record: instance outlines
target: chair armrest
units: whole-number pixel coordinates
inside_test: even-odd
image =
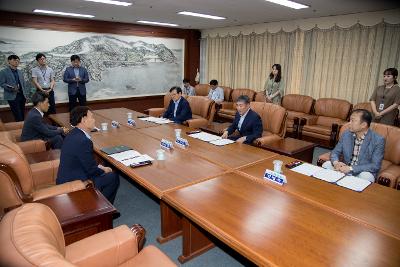
[[[32,201],[36,201],[47,198],[62,194],[68,193],[85,189],[86,188],[86,184],[80,180],[74,180],[76,181],[69,182],[62,184],[56,185],[42,189],[33,192],[32,195]]]
[[[22,121],[20,122],[14,122],[4,123],[4,125],[7,131],[13,130],[22,129],[23,127],[24,122]]]
[[[258,146],[262,146],[267,144],[278,140],[283,139],[283,138],[275,134],[271,135],[263,136],[259,138],[252,142]]]
[[[55,183],[56,178],[60,161],[61,160],[57,159],[55,160],[46,161],[30,164],[30,165],[32,172],[32,176],[35,189],[36,188],[41,187],[47,185],[54,185]]]
[[[318,117],[319,116],[311,115],[303,115],[301,119],[305,119],[306,121],[306,125],[315,125],[317,121]]]
[[[195,128],[206,127],[208,124],[208,120],[207,120],[203,118],[194,118],[196,119],[191,119],[186,121],[184,124],[191,128]]]
[[[224,101],[219,104],[220,105],[220,109],[233,109],[233,102],[230,102]]]
[[[42,140],[29,140],[31,141],[17,142],[17,145],[20,147],[24,154],[28,154],[46,151],[46,142]]]
[[[99,233],[71,244],[66,247],[66,259],[72,263],[79,266],[100,266],[99,262],[101,262],[101,266],[118,266],[124,263],[138,254],[137,237],[126,225],[122,225],[116,228]]]
[[[146,111],[148,111],[148,115],[150,116],[157,117],[161,116],[165,111],[165,108],[151,108]]]

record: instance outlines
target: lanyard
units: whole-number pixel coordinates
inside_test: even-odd
[[[42,74],[43,81],[45,81],[45,77],[47,70],[47,66],[44,71],[43,73],[43,70],[39,67],[40,70]]]

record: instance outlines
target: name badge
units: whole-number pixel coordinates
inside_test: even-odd
[[[264,179],[270,180],[271,181],[280,185],[284,185],[282,184],[287,183],[286,176],[268,169],[266,169],[264,175]]]
[[[163,148],[169,150],[173,148],[173,144],[172,142],[165,139],[162,139],[160,143],[161,148]]]
[[[188,140],[180,137],[178,137],[177,139],[176,137],[175,144],[177,144],[179,146],[183,148],[187,148],[189,146],[189,142],[187,141]]]
[[[383,111],[384,109],[384,103],[381,103],[378,108],[379,111]]]

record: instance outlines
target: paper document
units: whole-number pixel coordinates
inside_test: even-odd
[[[303,163],[298,166],[291,169],[293,171],[309,176],[311,176],[319,171],[324,168],[318,166],[307,163]]]
[[[219,146],[223,146],[229,144],[235,143],[235,141],[228,139],[220,139],[218,140],[210,141],[209,143]]]
[[[123,152],[117,153],[110,155],[109,156],[122,163],[125,164],[125,161],[129,161],[127,160],[137,157],[141,155],[140,153],[134,150],[128,150]]]
[[[345,176],[343,179],[339,180],[336,184],[343,187],[359,192],[361,192],[367,187],[371,184],[371,182],[366,180],[362,179],[352,176]]]
[[[207,142],[223,139],[220,136],[214,135],[204,132],[199,132],[201,133],[190,134],[189,136],[193,138],[201,140]]]
[[[323,180],[328,182],[333,183],[337,181],[344,176],[345,176],[345,174],[338,171],[321,168],[322,169],[312,175],[314,177],[318,179]]]
[[[130,159],[129,159],[123,162],[122,163],[126,166],[134,165],[145,161],[153,161],[155,160],[146,154],[144,154]]]
[[[170,120],[165,118],[150,117],[146,117],[144,118],[139,118],[139,120],[151,122],[159,124],[165,124],[173,122],[173,121]]]

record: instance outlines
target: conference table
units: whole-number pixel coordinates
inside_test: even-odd
[[[265,169],[273,169],[272,160],[279,159],[288,164],[295,159],[255,147],[236,143],[220,147],[192,138],[185,133],[194,130],[182,125],[172,124],[159,125],[138,120],[143,114],[123,108],[120,109],[98,110],[93,111],[97,125],[114,120],[121,122],[127,119],[127,112],[132,112],[137,125],[131,126],[122,123],[120,128],[92,133],[95,153],[160,199],[161,225],[161,236],[157,239],[161,244],[182,235],[183,239],[182,255],[178,258],[183,263],[213,247],[213,240],[216,238],[258,265],[277,266],[319,266],[323,265],[344,266],[397,266],[400,261],[400,195],[398,191],[375,184],[370,185],[364,192],[359,193],[300,174],[284,168],[288,183],[280,186],[263,179]],[[164,138],[173,141],[175,137],[175,129],[182,129],[182,137],[189,141],[189,148],[176,147],[170,151],[166,151],[166,161],[155,160],[152,165],[136,168],[127,167],[102,152],[102,148],[125,144],[138,152],[156,158],[156,150],[160,148],[160,140]],[[50,116],[58,125],[69,126],[69,114],[55,114]]]

